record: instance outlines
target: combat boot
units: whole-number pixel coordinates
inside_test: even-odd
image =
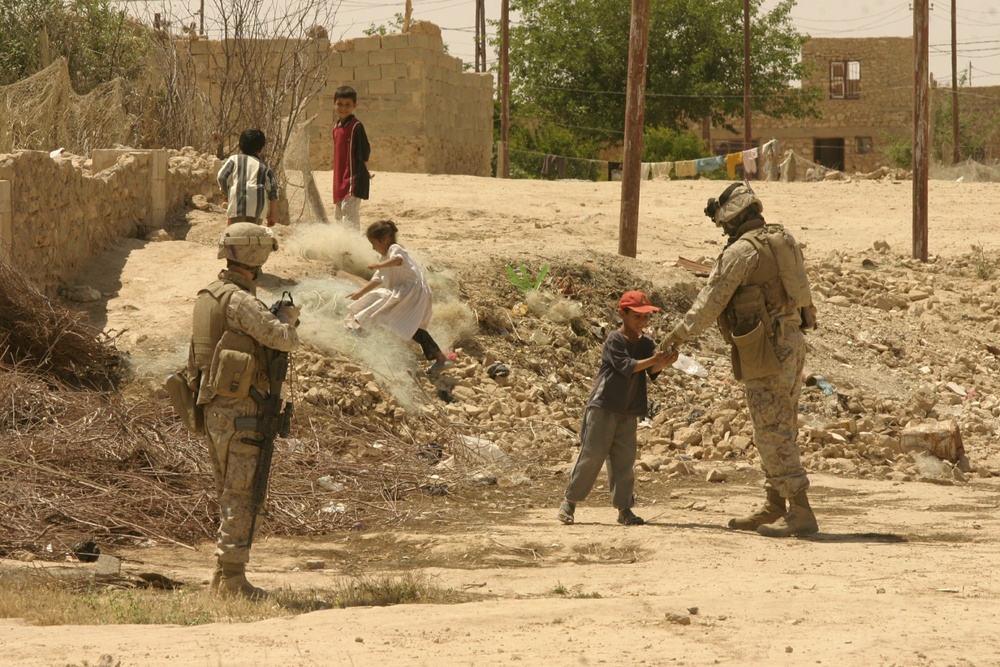
[[[809,504],[806,492],[801,491],[790,499],[787,514],[772,525],[762,525],[757,528],[758,534],[769,537],[807,536],[818,532],[818,524],[815,516]]]
[[[756,531],[759,526],[773,523],[786,515],[786,503],[784,498],[776,491],[772,489],[767,489],[767,498],[765,504],[751,515],[744,517],[731,519],[728,524],[729,528],[737,530]]]
[[[254,586],[247,581],[245,574],[245,563],[223,563],[220,580],[216,589],[218,594],[227,597],[242,597],[252,601],[259,601],[268,597],[268,593],[263,589]]]

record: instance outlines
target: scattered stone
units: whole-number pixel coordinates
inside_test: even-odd
[[[692,621],[690,615],[681,614],[670,612],[666,612],[665,617],[668,622],[680,625],[690,625]]]
[[[305,563],[306,570],[318,570],[325,569],[326,565],[325,560],[321,559],[307,559]]]
[[[924,452],[932,454],[940,459],[957,463],[964,454],[962,436],[957,422],[953,420],[945,420],[940,422],[932,421],[905,427],[900,435],[900,440],[903,450],[907,452]]]
[[[728,479],[728,474],[720,470],[714,469],[709,471],[706,477],[707,482],[719,483],[724,482]]]
[[[74,286],[66,288],[62,291],[62,295],[68,300],[78,302],[93,302],[103,299],[103,294],[99,291],[89,286]]]

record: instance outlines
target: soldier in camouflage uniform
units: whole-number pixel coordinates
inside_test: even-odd
[[[710,199],[705,212],[728,236],[728,242],[694,304],[661,344],[665,350],[692,338],[717,321],[724,338],[731,344],[734,375],[744,384],[754,437],[765,475],[766,502],[761,509],[747,517],[732,519],[728,524],[732,529],[749,530],[771,537],[801,536],[817,532],[818,525],[807,498],[809,481],[797,448],[797,407],[806,347],[803,331],[815,327],[815,314],[800,248],[789,233],[778,225],[764,223],[761,202],[746,184],[732,184],[716,199]]]
[[[227,259],[227,268],[220,273],[217,281],[199,292],[196,300],[189,371],[200,374],[198,402],[204,409],[205,428],[220,507],[220,520],[216,553],[217,565],[211,588],[220,594],[260,599],[266,596],[265,591],[250,584],[245,575],[251,537],[252,490],[259,448],[244,441],[258,436],[255,431],[236,430],[234,420],[239,417],[259,417],[260,408],[250,394],[251,385],[266,396],[268,389],[266,350],[290,351],[298,346],[297,326],[299,311],[297,307],[285,303],[274,315],[256,296],[256,279],[264,262],[277,246],[277,241],[266,227],[244,222],[230,225],[219,239],[219,259]]]

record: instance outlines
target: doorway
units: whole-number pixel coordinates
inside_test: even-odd
[[[827,168],[843,171],[844,167],[844,138],[814,138],[813,161]]]

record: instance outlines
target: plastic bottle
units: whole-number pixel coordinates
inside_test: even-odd
[[[677,360],[673,363],[673,368],[694,376],[701,377],[708,377],[708,371],[696,361],[694,359],[683,354],[679,354]]]

